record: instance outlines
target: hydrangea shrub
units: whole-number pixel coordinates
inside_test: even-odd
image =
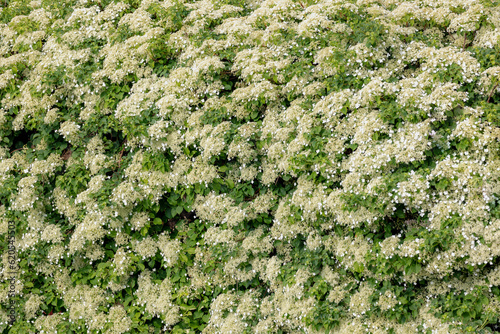
[[[489,0],[164,0],[2,0],[0,6],[0,232],[1,236],[0,329],[5,333],[431,333],[491,333],[498,329],[500,309],[500,2]],[[14,232],[17,272],[11,281],[8,234]],[[15,303],[16,321],[10,325],[8,315],[10,303]]]

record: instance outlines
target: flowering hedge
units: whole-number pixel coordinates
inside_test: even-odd
[[[16,333],[491,333],[498,327],[500,303],[500,3],[489,0],[198,0],[1,0],[0,11],[0,230],[1,234],[0,331]],[[16,312],[13,324],[9,322],[12,303]],[[9,249],[16,249],[16,261],[9,257]]]

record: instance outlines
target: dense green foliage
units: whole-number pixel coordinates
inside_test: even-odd
[[[200,0],[0,0],[0,251],[2,255],[0,280],[0,330],[6,333],[488,333],[496,332],[500,313],[500,3],[488,0]],[[11,263],[8,235],[15,234],[16,266]],[[11,302],[15,307],[15,323],[8,324]]]

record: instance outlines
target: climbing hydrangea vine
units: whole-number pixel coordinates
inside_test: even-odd
[[[500,2],[489,0],[43,0],[1,0],[0,7],[0,330],[4,333],[222,333],[497,333],[500,310]],[[11,324],[11,304],[16,312]]]

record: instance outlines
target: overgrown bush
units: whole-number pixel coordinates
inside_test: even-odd
[[[200,0],[0,0],[0,136],[1,328],[4,333],[489,333],[497,329],[500,310],[500,3],[489,0]],[[16,312],[13,324],[8,323],[12,304]],[[8,254],[15,248],[16,260]]]

